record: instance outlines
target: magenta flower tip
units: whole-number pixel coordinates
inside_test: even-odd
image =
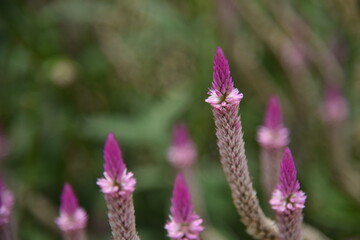
[[[113,133],[109,133],[107,137],[104,149],[104,169],[108,176],[113,179],[116,179],[117,177],[122,175],[126,167],[123,160],[121,150],[117,141],[114,134]]]
[[[284,147],[289,144],[289,130],[283,126],[281,106],[278,97],[274,96],[269,99],[267,107],[263,126],[259,127],[257,135],[257,141],[265,148],[274,148],[276,149]]]
[[[192,208],[191,195],[187,185],[184,178],[182,174],[178,174],[176,178],[175,184],[173,192],[172,201],[171,213],[174,219],[179,221],[186,220],[187,217],[191,214],[193,210]]]
[[[122,196],[124,195],[131,194],[135,189],[136,180],[134,178],[132,173],[127,171],[126,167],[123,160],[121,150],[113,133],[110,133],[107,138],[104,149],[104,178],[98,179],[97,184],[101,189],[102,192],[106,194],[112,194],[117,193]]]
[[[0,226],[8,223],[11,213],[14,202],[14,197],[11,191],[7,189],[6,188],[1,178],[0,181]]]
[[[77,198],[71,186],[67,182],[64,186],[63,191],[61,195],[61,207],[60,205],[61,211],[63,211],[70,215],[75,213],[76,209],[79,207]]]
[[[230,74],[230,68],[227,60],[221,48],[218,46],[214,59],[214,69],[212,86],[209,90],[208,94],[210,95],[205,101],[210,104],[216,109],[220,109],[229,105],[239,104],[242,98],[243,98],[243,94],[238,91],[238,89],[234,88],[234,84]]]
[[[62,192],[61,197],[60,216],[55,219],[55,222],[62,231],[66,232],[73,231],[77,231],[85,228],[87,223],[87,215],[84,209],[79,207],[77,198],[72,188],[69,184],[65,184]]]
[[[283,123],[282,118],[282,114],[280,102],[279,98],[276,96],[272,96],[269,100],[265,116],[264,125],[264,126],[275,129],[278,128],[282,127]]]
[[[323,117],[326,122],[340,122],[346,119],[348,115],[348,109],[347,102],[341,91],[339,87],[334,85],[331,85],[326,88],[324,95],[324,100],[322,112]]]
[[[198,215],[193,212],[191,197],[188,187],[182,174],[178,174],[176,178],[175,184],[173,192],[172,201],[170,220],[166,223],[165,228],[168,232],[168,236],[172,239],[181,240],[195,240],[199,239],[199,235],[204,229],[202,225],[202,219]]]
[[[190,167],[195,161],[197,154],[195,147],[189,136],[186,125],[182,124],[178,124],[173,128],[172,139],[172,143],[168,151],[168,158],[170,162],[175,168],[180,169],[184,169]]]
[[[300,185],[297,179],[297,174],[294,161],[291,152],[289,148],[286,148],[284,153],[280,171],[280,181],[273,193],[270,203],[273,209],[280,212],[291,211],[304,208],[305,204],[306,196],[304,192],[300,191]]]

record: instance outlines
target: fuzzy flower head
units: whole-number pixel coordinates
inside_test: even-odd
[[[230,74],[230,68],[227,60],[225,57],[223,52],[221,48],[217,48],[214,60],[214,69],[212,86],[209,90],[208,94],[210,95],[205,101],[213,107],[217,109],[221,109],[221,108],[234,105],[238,105],[243,97],[243,94],[238,91],[238,89],[234,88],[234,83]]]
[[[0,181],[0,226],[8,223],[11,213],[14,202],[14,198],[12,192],[6,189],[6,188],[1,178]]]
[[[104,178],[98,179],[97,183],[100,187],[102,192],[106,194],[112,194],[117,193],[122,196],[132,193],[135,189],[136,180],[134,178],[132,172],[127,172],[126,167],[122,158],[122,153],[114,134],[110,133],[107,138],[104,149]]]
[[[257,135],[257,140],[263,148],[267,148],[276,149],[285,147],[289,142],[289,130],[283,126],[282,114],[281,107],[279,99],[275,96],[270,98],[268,103],[265,115],[264,122],[263,126],[259,127]]]
[[[306,196],[304,192],[300,191],[300,185],[297,179],[297,174],[293,158],[290,149],[286,148],[284,153],[280,171],[280,181],[273,193],[270,203],[273,209],[278,212],[283,212],[299,210],[304,208],[305,204]]]
[[[336,122],[340,122],[346,119],[348,115],[348,108],[346,99],[344,97],[341,92],[340,88],[334,85],[331,85],[326,88],[324,96],[324,101],[322,107],[322,115],[325,122],[333,123]]]
[[[173,128],[172,137],[172,143],[168,151],[167,155],[170,162],[174,167],[180,170],[185,169],[191,166],[195,161],[197,154],[194,144],[191,140],[187,130],[186,125],[182,124],[178,124]]]
[[[198,215],[194,213],[191,200],[191,196],[187,185],[182,175],[178,174],[176,178],[175,184],[173,192],[172,201],[170,220],[166,223],[165,228],[167,231],[170,238],[174,240],[196,240],[200,239],[199,235],[204,229],[202,225],[202,219]]]
[[[61,197],[60,215],[55,221],[58,226],[63,232],[76,231],[80,230],[85,228],[87,223],[87,215],[84,209],[80,208],[78,202],[77,198],[72,188],[69,184],[65,184],[62,192]]]

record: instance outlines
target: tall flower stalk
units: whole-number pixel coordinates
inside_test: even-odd
[[[168,237],[174,240],[200,240],[200,234],[204,229],[202,225],[202,220],[193,210],[192,202],[190,193],[188,187],[182,174],[178,174],[175,183],[172,198],[172,203],[170,211],[171,212],[170,219],[166,224],[165,227],[168,233]]]
[[[11,223],[11,214],[14,202],[14,198],[12,192],[6,188],[4,184],[2,179],[0,179],[0,239],[5,240],[11,240],[15,239],[14,232],[13,234]]]
[[[273,190],[278,182],[280,165],[284,149],[288,145],[289,141],[289,130],[283,126],[282,113],[279,99],[275,95],[269,99],[266,111],[263,125],[258,128],[257,136],[257,140],[261,147],[261,172],[263,189],[266,197],[270,199]]]
[[[271,206],[276,213],[277,217],[277,223],[279,228],[279,232],[280,240],[302,240],[302,234],[301,230],[302,226],[302,210],[305,206],[306,194],[300,190],[300,185],[297,179],[297,175],[295,166],[294,161],[289,148],[286,148],[283,157],[281,165],[280,174],[280,179],[279,183],[275,189],[273,193],[272,197],[270,201]]]
[[[85,229],[87,222],[87,215],[84,209],[79,207],[78,200],[72,188],[69,184],[65,184],[62,192],[61,197],[60,215],[55,221],[59,228],[62,232],[65,240],[86,240]]]
[[[121,150],[117,142],[114,134],[110,133],[107,138],[104,149],[104,178],[98,179],[97,183],[104,195],[107,204],[109,221],[112,232],[113,240],[136,240],[140,239],[137,233],[135,225],[135,212],[133,202],[133,197],[132,195],[135,189],[136,180],[134,179],[133,174],[134,173],[128,172],[124,163]]]
[[[208,93],[210,95],[206,100],[212,107],[216,128],[216,134],[218,141],[218,146],[220,154],[220,160],[224,170],[226,177],[231,189],[233,201],[238,212],[241,217],[241,221],[245,224],[248,233],[257,239],[277,239],[277,231],[272,221],[265,216],[260,206],[249,174],[244,145],[242,127],[239,113],[239,104],[244,95],[235,88],[230,74],[230,70],[228,62],[224,55],[222,50],[218,47],[214,60],[214,69],[212,86]]]

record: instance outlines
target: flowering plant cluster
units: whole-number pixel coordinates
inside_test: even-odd
[[[275,240],[328,239],[319,233],[311,235],[306,230],[307,226],[303,224],[303,217],[302,212],[305,206],[306,194],[301,191],[294,160],[290,150],[287,146],[290,140],[288,131],[283,122],[279,97],[271,97],[268,104],[263,125],[258,128],[257,140],[261,148],[261,163],[263,190],[276,217],[276,221],[266,216],[261,208],[249,173],[244,144],[241,119],[239,115],[240,103],[244,96],[234,85],[230,72],[229,64],[221,48],[217,48],[215,55],[213,81],[208,93],[209,97],[205,101],[211,105],[215,123],[217,142],[222,166],[231,191],[234,204],[242,222],[245,226],[248,234],[256,239],[267,240]],[[118,141],[113,133],[109,133],[105,142],[104,151],[104,168],[103,177],[96,182],[104,196],[108,212],[108,217],[113,240],[139,240],[140,236],[136,228],[133,195],[136,185],[136,180],[133,173],[126,167]],[[174,127],[172,142],[167,154],[168,160],[177,172],[172,196],[169,220],[164,225],[168,237],[173,240],[201,240],[201,234],[205,229],[203,220],[196,212],[193,205],[189,188],[187,184],[188,171],[194,163],[197,155],[195,145],[191,140],[185,125],[181,124]],[[66,183],[61,194],[61,201],[59,217],[54,220],[66,240],[87,240],[86,229],[88,216],[84,209],[80,207],[78,200],[70,184]],[[0,180],[0,239],[9,240],[15,239],[11,222],[11,213],[14,202],[13,195]],[[330,101],[336,101],[338,105],[344,105],[343,100],[335,90],[329,90],[325,97]],[[329,119],[342,120],[344,114],[337,116],[333,106],[328,104]]]

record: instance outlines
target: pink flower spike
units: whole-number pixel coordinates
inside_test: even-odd
[[[202,220],[193,210],[190,193],[187,185],[182,174],[178,174],[176,178],[175,184],[173,192],[172,201],[170,220],[166,223],[165,228],[168,232],[169,237],[174,240],[196,240],[200,239],[200,234],[204,229],[202,225]]]
[[[136,180],[133,178],[133,174],[131,172],[127,172],[126,167],[123,160],[121,150],[117,142],[114,134],[110,133],[107,138],[104,149],[104,178],[98,179],[97,183],[100,187],[102,192],[106,194],[110,194],[117,193],[122,196],[133,192],[135,189]]]
[[[123,161],[121,149],[120,148],[114,134],[113,133],[109,133],[107,137],[104,149],[104,169],[107,174],[110,178],[115,179],[122,175],[126,167]]]
[[[324,100],[322,110],[322,115],[325,122],[332,123],[340,122],[346,119],[348,115],[348,106],[347,102],[342,93],[339,87],[335,85],[331,85],[326,88],[324,95]]]
[[[281,106],[279,100],[276,96],[272,96],[269,100],[265,114],[264,125],[259,127],[257,135],[257,140],[261,145],[261,146],[265,148],[280,149],[288,145],[289,141],[289,130],[283,126]]]
[[[265,116],[264,125],[264,126],[274,129],[282,127],[283,123],[282,118],[282,112],[279,98],[276,96],[272,96],[269,100]]]
[[[72,188],[67,182],[64,186],[63,191],[61,197],[61,207],[60,205],[61,211],[62,211],[70,215],[74,214],[77,209],[78,209],[79,205],[78,206],[78,201]]]
[[[305,207],[306,196],[304,192],[300,191],[300,185],[297,179],[297,175],[295,166],[294,161],[289,148],[286,148],[284,153],[280,171],[280,181],[273,193],[270,203],[273,209],[278,212],[285,212],[299,210]]]
[[[174,167],[180,170],[185,169],[191,166],[195,161],[197,154],[194,144],[191,140],[187,130],[186,125],[182,124],[178,124],[173,128],[172,139],[172,143],[168,151],[167,155],[170,162]]]
[[[4,225],[10,222],[9,221],[9,220],[14,202],[14,198],[12,192],[7,189],[6,188],[4,184],[2,179],[0,179],[0,226]]]
[[[239,93],[238,89],[234,88],[234,84],[230,74],[230,68],[227,60],[221,48],[218,46],[215,56],[214,61],[214,65],[213,69],[214,69],[212,86],[209,90],[208,94],[210,95],[205,101],[213,107],[217,109],[221,109],[221,108],[234,105],[238,105],[243,97],[243,93]]]
[[[54,220],[62,232],[74,232],[83,230],[86,226],[87,222],[87,215],[84,209],[79,207],[77,198],[72,188],[69,184],[65,184],[61,196],[60,216]]]

